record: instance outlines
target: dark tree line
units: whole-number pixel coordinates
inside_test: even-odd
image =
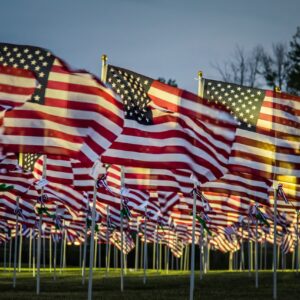
[[[250,51],[245,51],[242,47],[237,46],[232,57],[221,65],[217,63],[213,65],[218,71],[221,76],[223,81],[230,82],[253,87],[258,87],[265,85],[273,89],[276,85],[282,90],[294,94],[300,95],[300,27],[298,27],[296,32],[288,46],[283,42],[274,43],[270,53],[265,50],[261,45],[256,46]]]

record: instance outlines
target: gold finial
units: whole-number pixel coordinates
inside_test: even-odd
[[[198,71],[198,78],[202,78],[203,74],[203,72],[202,71]]]
[[[104,54],[101,56],[101,60],[104,62],[108,61],[107,60],[107,56],[108,55]]]
[[[281,91],[281,89],[277,86],[275,86],[275,92],[280,93]]]

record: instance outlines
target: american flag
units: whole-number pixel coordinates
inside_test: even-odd
[[[233,172],[224,175],[223,177],[215,181],[206,183],[201,186],[201,190],[214,210],[234,211],[245,214],[251,204],[255,202],[261,203],[265,205],[269,205],[269,190],[272,184],[270,180],[260,177],[255,174]]]
[[[35,90],[36,86],[36,81],[33,72],[15,67],[13,66],[1,65],[2,60],[0,55],[0,107],[1,111],[6,109],[10,109],[22,105],[26,101],[30,99]]]
[[[136,189],[166,192],[181,192],[185,194],[189,194],[193,188],[194,185],[191,179],[191,171],[187,170],[173,169],[174,170],[160,169],[140,168],[128,167],[124,167],[124,180],[125,186],[131,189]]]
[[[300,158],[299,154],[300,144],[300,98],[286,94],[258,89],[245,87],[233,84],[204,79],[204,97],[208,99],[213,103],[221,103],[229,109],[234,117],[239,123],[239,127],[237,131],[236,138],[230,160],[230,169],[241,172],[258,174],[265,178],[274,179],[281,181],[297,181],[300,176]]]
[[[218,178],[227,172],[227,163],[235,133],[236,124],[233,118],[219,105],[211,104],[195,95],[125,69],[113,66],[108,66],[108,82],[116,93],[120,95],[125,107],[125,125],[122,133],[103,156],[103,162],[133,167],[168,169],[181,169],[192,170],[196,175],[201,183]]]
[[[85,72],[74,72],[59,59],[48,51],[37,47],[6,44],[0,44],[0,65],[13,67],[34,72],[38,85],[30,101],[25,102],[25,104],[5,114],[3,142],[6,151],[39,153],[67,155],[91,162],[94,162],[120,133],[123,126],[123,110],[121,102],[114,97],[113,93],[92,75]]]

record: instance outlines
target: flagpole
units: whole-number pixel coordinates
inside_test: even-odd
[[[204,279],[203,278],[203,249],[204,251],[203,244],[203,234],[204,230],[202,224],[200,224],[200,234],[201,234],[199,238],[199,243],[200,259],[200,280]]]
[[[155,231],[153,246],[153,255],[152,259],[153,257],[152,262],[153,270],[155,270],[156,266],[156,245],[157,235],[157,231]]]
[[[274,197],[274,234],[273,253],[273,299],[276,300],[277,298],[277,198],[278,186],[278,182],[273,181]]]
[[[146,284],[147,274],[147,259],[148,261],[147,254],[148,256],[147,251],[147,204],[145,207],[145,215],[144,232],[144,265],[143,263],[144,270],[143,283]]]
[[[51,233],[51,229],[50,227],[49,242],[49,270],[51,274],[52,272],[52,240]]]
[[[265,231],[264,247],[265,245],[264,249],[265,247],[264,251],[265,249],[264,254],[264,268],[266,271],[267,267],[267,240],[266,236],[267,234]]]
[[[109,212],[109,207],[107,204],[107,224],[106,239],[106,277],[108,277],[109,263],[108,259],[108,255],[109,239],[109,228],[108,224]]]
[[[258,288],[258,221],[256,218],[256,225],[255,223],[256,228],[255,245],[255,287]]]
[[[30,229],[29,244],[29,255],[28,260],[29,272],[31,268],[32,257],[31,254],[32,256],[32,229]]]
[[[204,81],[203,77],[203,73],[202,71],[198,71],[198,95],[199,97],[203,97],[204,87],[203,83]]]
[[[6,232],[5,232],[4,247],[4,272],[6,272],[6,268],[7,256],[7,252],[6,254],[7,250],[7,238],[8,236]]]
[[[64,270],[66,267],[66,252],[67,242],[66,244],[67,236],[67,231],[65,227],[64,230],[64,236],[63,251],[63,263],[62,265]]]
[[[36,286],[36,294],[39,295],[40,293],[40,271],[41,253],[41,236],[42,218],[42,213],[39,214],[38,232],[38,236],[37,251],[37,274],[36,279],[37,277]]]
[[[56,279],[56,273],[57,257],[57,240],[58,238],[57,233],[57,229],[55,226],[55,232],[54,239],[53,243],[54,241],[54,257],[53,264],[54,272],[53,274],[54,278],[54,282]]]
[[[22,230],[22,224],[20,224],[19,234],[20,236],[19,251],[18,267],[18,272],[21,272],[22,262],[22,243],[23,239]]]
[[[16,286],[16,275],[17,261],[17,257],[18,239],[18,230],[19,225],[18,223],[19,213],[16,213],[16,217],[15,232],[15,239],[14,256],[14,263],[13,280],[13,288],[17,287]],[[16,200],[16,205],[18,211],[19,209],[19,197],[17,197]]]
[[[166,272],[168,276],[169,273],[169,267],[170,253],[170,249],[166,244],[167,255],[167,259]]]
[[[120,257],[121,269],[120,284],[121,292],[123,292],[124,288],[124,264],[123,245],[124,244],[123,237],[123,212],[122,214],[123,206],[123,199],[122,190],[121,193],[120,209],[121,225],[121,246]],[[124,168],[125,167],[121,166],[121,191],[124,187]]]
[[[159,248],[158,233],[158,228],[156,224],[156,270],[158,274],[159,270]]]
[[[82,263],[82,285],[86,284],[85,283],[86,271],[86,260],[87,252],[88,234],[88,223],[89,205],[89,199],[87,196],[86,211],[86,218],[85,227],[84,244],[83,254]]]
[[[35,229],[34,232],[33,237],[32,250],[33,248],[32,255],[32,274],[34,278],[36,275],[36,260],[35,262],[36,258],[36,244],[35,233]]]
[[[139,234],[138,236],[139,230],[139,217],[137,217],[137,232],[136,236],[135,251],[135,271],[137,271],[138,267],[138,258],[139,242],[139,236],[138,238]]]
[[[241,243],[240,254],[241,252],[240,261],[240,271],[242,271],[243,270],[244,272],[244,249],[243,238],[244,232],[243,223],[243,219],[241,222],[242,232],[241,239]]]
[[[295,246],[296,250],[296,272],[298,275],[299,267],[299,211],[297,208],[296,212],[297,216],[296,231],[296,248]]]
[[[196,191],[197,185],[195,181],[194,185],[193,194],[193,202],[192,221],[192,237],[191,262],[190,281],[190,288],[189,299],[192,300],[194,299],[194,283],[195,277],[194,279],[195,267],[195,233],[196,205],[197,196]],[[197,74],[200,76],[199,74],[200,72]]]
[[[251,251],[250,247],[251,249],[250,233],[250,220],[248,217],[248,275],[250,278],[251,274]]]
[[[44,272],[46,267],[45,264],[45,257],[46,259],[45,254],[46,243],[45,240],[45,230],[43,230],[43,264]]]
[[[97,268],[97,233],[95,237],[94,250],[94,268]]]
[[[41,240],[42,222],[42,211],[40,210],[39,217],[39,230],[38,235],[37,262],[37,273],[36,290],[36,294],[39,295],[40,293],[40,271],[41,253]],[[42,179],[45,179],[46,177],[47,155],[44,155],[43,160],[43,166]],[[41,210],[42,206],[42,199],[44,192],[44,187],[42,187],[41,192],[41,199],[40,208]]]
[[[10,230],[10,235],[9,250],[9,259],[8,266],[10,270],[11,267],[11,263],[12,249],[12,230]]]
[[[95,227],[96,207],[97,187],[97,180],[95,179],[94,185],[93,198],[92,217],[91,231],[90,242],[90,254],[89,269],[89,273],[88,292],[88,300],[92,300],[92,291],[93,275],[93,271],[94,251],[94,241]]]

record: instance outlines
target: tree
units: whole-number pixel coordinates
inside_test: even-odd
[[[271,55],[265,52],[263,53],[262,58],[262,74],[266,81],[267,85],[273,88],[277,86],[282,90],[282,89],[286,88],[290,65],[290,61],[288,56],[288,52],[286,44],[282,43],[277,43],[272,45],[272,51]]]
[[[252,87],[257,86],[261,72],[260,70],[262,58],[264,51],[261,45],[254,48],[251,52],[246,53],[242,47],[236,46],[232,59],[226,62],[221,66],[218,64],[214,64],[213,67],[216,68],[221,76],[223,81],[228,82],[235,83],[241,85],[247,85]]]
[[[171,86],[176,87],[178,86],[175,79],[169,79],[167,82],[165,78],[161,77],[160,76],[157,80],[163,83],[165,83]]]
[[[293,39],[290,43],[290,50],[288,54],[291,63],[290,70],[288,75],[287,82],[288,91],[292,93],[300,95],[300,27],[297,27],[297,31],[295,35],[294,34]]]

